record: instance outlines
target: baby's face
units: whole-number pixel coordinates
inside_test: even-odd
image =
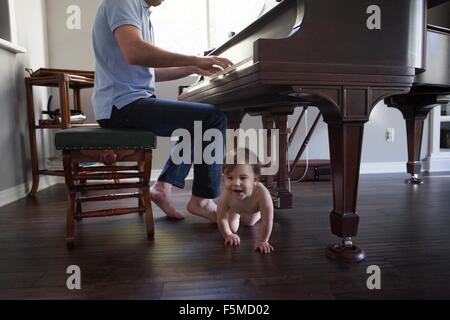
[[[257,180],[257,178],[254,173],[250,165],[238,165],[231,171],[227,172],[224,176],[224,186],[227,191],[234,197],[238,199],[242,200],[251,196],[253,192],[253,188]]]

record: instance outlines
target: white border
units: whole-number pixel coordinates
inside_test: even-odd
[[[407,174],[406,167],[407,160],[400,162],[373,162],[361,163],[360,168],[360,174],[372,174],[395,173],[403,173]]]

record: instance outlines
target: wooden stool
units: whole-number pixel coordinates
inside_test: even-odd
[[[69,246],[74,245],[75,233],[75,221],[84,218],[114,216],[136,213],[145,214],[148,239],[154,239],[154,225],[149,187],[151,173],[152,151],[156,146],[156,136],[149,131],[135,130],[88,128],[64,129],[55,135],[55,145],[58,150],[63,150],[63,160],[65,179],[68,192],[68,202],[66,232],[66,241]],[[120,200],[118,199],[137,198],[137,207],[123,208],[115,208],[84,212],[81,205],[86,202]],[[119,193],[87,196],[88,191],[99,190],[118,190],[120,189],[138,189],[133,193]],[[120,179],[131,179],[137,178],[136,182],[121,182]],[[131,162],[128,164],[117,165],[117,162]],[[89,163],[103,163],[90,166]]]

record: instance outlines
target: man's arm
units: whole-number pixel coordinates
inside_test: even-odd
[[[175,80],[189,76],[195,73],[196,73],[196,69],[193,67],[188,66],[190,67],[181,67],[163,68],[159,68],[155,69],[155,72],[156,82],[168,81]]]
[[[195,68],[196,71],[202,71],[207,76],[233,65],[227,58],[210,56],[204,57],[179,54],[162,49],[146,42],[142,38],[140,30],[134,26],[130,25],[124,25],[117,28],[114,32],[115,36],[123,55],[129,64],[144,66],[152,68],[189,67]]]
[[[155,72],[156,82],[159,82],[175,80],[189,76],[194,74],[207,76],[211,75],[210,73],[206,73],[205,71],[193,66],[189,66],[187,67],[179,67],[163,68],[159,68],[155,69]]]

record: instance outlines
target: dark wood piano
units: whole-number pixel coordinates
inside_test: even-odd
[[[402,113],[406,122],[408,145],[408,154],[407,171],[411,176],[406,182],[410,184],[421,184],[422,180],[419,177],[422,165],[420,157],[423,133],[424,121],[431,110],[437,105],[446,104],[450,102],[450,1],[446,0],[428,0],[429,11],[427,33],[425,71],[419,70],[414,82],[413,86],[408,94],[392,96],[386,99],[385,102],[388,106],[399,109]]]
[[[366,252],[352,243],[352,237],[357,235],[359,216],[356,210],[361,153],[364,125],[369,119],[371,111],[378,102],[393,96],[408,94],[418,79],[416,75],[425,70],[427,34],[426,22],[427,0],[379,0],[375,9],[371,0],[284,0],[227,42],[209,54],[228,57],[235,65],[212,77],[200,81],[185,90],[180,96],[180,100],[205,102],[217,105],[228,114],[229,128],[237,129],[245,113],[262,115],[265,128],[275,128],[279,130],[280,168],[274,193],[280,208],[292,206],[292,196],[287,187],[287,160],[286,156],[287,136],[287,118],[298,105],[319,107],[328,126],[333,183],[333,209],[330,214],[331,232],[342,239],[338,244],[328,246],[327,257],[348,261],[363,261]],[[381,22],[380,29],[375,28],[368,22],[378,7],[380,11]]]

